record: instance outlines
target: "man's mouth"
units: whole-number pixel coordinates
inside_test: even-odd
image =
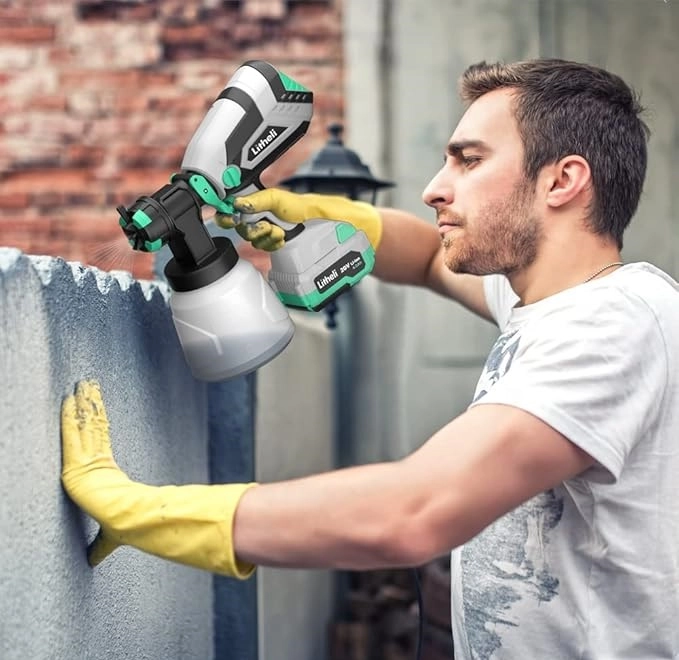
[[[438,220],[437,224],[439,228],[439,233],[442,237],[455,229],[463,227],[460,222],[452,220]]]

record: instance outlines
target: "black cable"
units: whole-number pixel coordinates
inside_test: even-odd
[[[423,600],[419,575],[417,568],[413,568],[412,571],[414,578],[417,601],[418,609],[418,629],[415,656],[415,660],[420,660],[422,650],[424,626],[424,619]]]

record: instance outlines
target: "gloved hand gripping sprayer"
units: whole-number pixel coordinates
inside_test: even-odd
[[[295,330],[285,305],[318,310],[373,269],[374,253],[365,235],[346,223],[314,221],[310,224],[335,226],[330,233],[298,224],[286,232],[286,246],[272,255],[271,287],[250,263],[239,257],[229,238],[211,236],[203,223],[201,209],[206,204],[225,214],[234,214],[233,200],[236,195],[245,195],[263,188],[259,175],[307,132],[312,113],[313,93],[266,62],[248,61],[237,70],[214,103],[192,137],[183,158],[180,172],[171,176],[171,182],[149,196],[140,197],[130,208],[118,207],[120,223],[134,250],[155,251],[167,244],[173,255],[163,271],[173,292],[170,301],[174,324],[188,364],[196,378],[207,381],[223,380],[253,371],[278,355],[291,340]],[[348,264],[346,277],[336,278],[336,265]]]

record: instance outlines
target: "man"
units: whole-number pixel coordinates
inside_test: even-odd
[[[247,577],[256,565],[358,569],[418,565],[452,549],[452,612],[456,659],[464,658],[675,658],[679,650],[679,440],[679,284],[650,264],[621,264],[622,235],[637,207],[645,175],[647,131],[635,96],[621,79],[595,67],[556,60],[538,60],[507,65],[474,65],[461,78],[461,94],[469,104],[447,146],[443,166],[424,191],[423,200],[436,211],[438,230],[409,214],[336,198],[266,190],[238,201],[242,212],[269,210],[288,222],[318,217],[347,220],[365,231],[377,249],[376,275],[386,280],[428,286],[498,324],[502,334],[490,355],[471,406],[402,461],[356,467],[282,483],[154,488],[132,482],[114,465],[104,410],[97,384],[82,382],[63,406],[64,486],[72,498],[102,525],[89,557],[94,565],[120,544],[129,544],[163,557],[225,574]],[[252,227],[239,225],[240,232],[258,248],[276,250],[285,240],[276,227],[264,222]]]

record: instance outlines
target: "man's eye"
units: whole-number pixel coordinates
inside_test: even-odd
[[[480,162],[481,158],[478,156],[467,156],[463,155],[459,157],[461,162],[465,167],[468,167],[479,162]]]

